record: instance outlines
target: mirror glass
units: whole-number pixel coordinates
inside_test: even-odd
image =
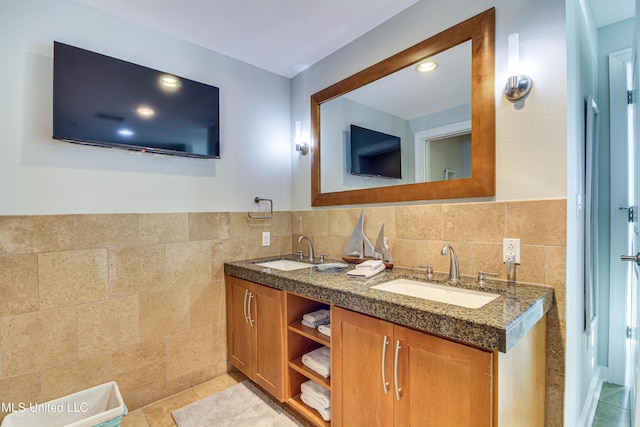
[[[422,61],[321,104],[320,108],[322,144],[322,161],[321,188],[329,192],[471,177],[471,41],[467,41]],[[421,73],[417,66],[426,62],[435,64],[435,69]],[[390,147],[391,137],[400,138],[396,151]],[[352,124],[371,132],[351,132]],[[382,133],[390,137],[379,142],[378,133]],[[456,131],[451,130],[451,124],[461,127]]]
[[[494,63],[494,9],[490,9],[312,95],[312,206],[491,196],[495,194],[495,109],[493,93]],[[431,72],[417,72],[417,66],[427,60],[437,64]]]

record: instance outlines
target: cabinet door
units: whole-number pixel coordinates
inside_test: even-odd
[[[257,383],[280,401],[284,399],[284,316],[283,310],[284,300],[282,291],[253,283],[251,303],[251,318],[253,322],[253,346],[255,357],[252,372],[252,377]]]
[[[228,327],[228,353],[230,363],[247,376],[251,378],[251,361],[252,353],[251,349],[252,341],[252,329],[247,316],[247,311],[250,293],[250,283],[234,277],[227,276],[227,305]]]
[[[492,374],[492,353],[401,327],[397,326],[394,329],[394,353],[397,342],[400,346],[398,352],[398,386],[401,390],[400,399],[395,401],[395,426],[492,426],[493,395]]]
[[[373,426],[388,427],[393,425],[393,394],[392,373],[393,361],[392,344],[393,325],[387,322],[335,307],[332,311],[331,328],[332,338],[332,425],[354,427],[362,426],[371,427]]]

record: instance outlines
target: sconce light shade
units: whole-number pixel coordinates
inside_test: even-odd
[[[520,64],[519,61],[519,36],[517,32],[509,36],[508,41],[508,71],[509,75],[505,89],[505,97],[510,101],[515,103],[528,95],[532,86],[532,80],[529,76],[519,73]]]

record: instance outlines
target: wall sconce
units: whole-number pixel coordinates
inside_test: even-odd
[[[532,86],[532,81],[530,77],[520,73],[519,52],[519,33],[514,33],[508,36],[508,75],[509,75],[505,89],[505,96],[509,101],[514,103],[522,99],[528,95]]]
[[[301,152],[302,155],[306,155],[308,153],[309,149],[309,144],[305,142],[301,142],[301,123],[300,121],[296,121],[295,145],[297,151]]]

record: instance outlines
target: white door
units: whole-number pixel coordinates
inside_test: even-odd
[[[634,426],[640,426],[640,417],[638,411],[638,379],[639,349],[638,332],[640,328],[640,317],[638,313],[638,307],[640,300],[639,286],[640,258],[639,247],[640,239],[638,225],[638,200],[640,200],[640,186],[638,179],[640,168],[639,148],[640,128],[640,115],[638,109],[638,96],[640,84],[640,68],[636,54],[633,62],[627,66],[630,87],[628,107],[629,135],[626,141],[626,168],[627,172],[626,181],[626,204],[622,204],[618,210],[627,218],[626,227],[623,232],[626,236],[627,246],[625,253],[620,254],[620,261],[625,267],[627,278],[627,351],[627,383],[630,387],[631,418]],[[638,40],[635,40],[634,45],[636,53],[638,48]]]
[[[610,168],[611,174],[610,234],[611,238],[610,263],[610,308],[608,382],[621,385],[630,385],[629,376],[630,366],[627,362],[630,356],[627,334],[629,323],[628,319],[633,312],[633,298],[630,298],[629,277],[631,266],[620,261],[620,255],[630,253],[632,240],[627,206],[631,206],[629,196],[633,182],[629,178],[633,169],[629,167],[629,151],[630,141],[633,141],[633,103],[629,103],[627,94],[631,90],[633,73],[632,62],[633,58],[632,49],[626,49],[609,55],[611,126]]]
[[[640,331],[640,317],[638,307],[640,303],[639,283],[640,259],[639,247],[640,242],[638,224],[638,200],[640,200],[640,186],[638,182],[638,172],[640,168],[640,159],[638,155],[639,139],[640,119],[637,98],[630,105],[629,115],[631,123],[631,134],[628,139],[627,150],[627,190],[628,198],[626,206],[620,206],[627,217],[627,226],[626,230],[628,246],[626,252],[621,255],[621,262],[627,266],[628,297],[627,332],[628,343],[627,358],[628,372],[627,383],[631,384],[631,414],[633,420],[637,418],[637,394],[639,342],[638,332]],[[636,57],[635,68],[633,75],[633,93],[638,94],[639,70]],[[639,425],[635,421],[633,425]]]
[[[638,78],[631,48],[610,55],[611,153],[611,213],[610,305],[610,342],[608,378],[609,382],[630,387],[630,396],[632,419],[636,416],[636,409],[638,370],[638,304],[640,296],[638,290],[637,269],[634,264],[620,257],[635,254],[638,246],[637,210],[638,190],[637,180],[638,138],[636,130],[638,125],[637,102],[633,97]]]
[[[633,95],[632,109],[630,113],[634,126],[635,131],[633,137],[628,140],[628,166],[629,170],[628,183],[629,187],[628,191],[629,197],[626,211],[629,217],[627,233],[630,243],[629,251],[625,254],[621,254],[621,261],[625,262],[630,266],[629,281],[630,292],[635,305],[629,318],[631,336],[629,348],[633,359],[630,379],[632,383],[630,400],[631,404],[631,417],[634,426],[640,426],[640,408],[638,392],[638,382],[640,378],[638,374],[638,369],[640,361],[638,357],[639,351],[638,333],[640,329],[640,317],[638,313],[638,302],[640,302],[639,284],[640,264],[640,235],[638,225],[638,202],[640,198],[640,185],[638,181],[640,169],[640,132],[636,131],[640,128],[640,112],[638,108],[638,96],[640,84],[640,66],[637,53],[640,45],[638,38],[638,22],[636,19],[636,28],[634,44],[636,54],[634,58],[632,91]],[[640,6],[640,1],[636,0],[636,7]]]

